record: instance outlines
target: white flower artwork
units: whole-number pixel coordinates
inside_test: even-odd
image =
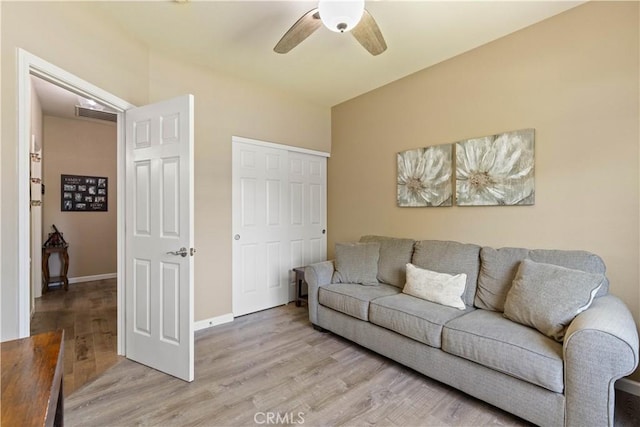
[[[452,206],[452,144],[446,144],[401,152],[397,154],[397,203],[399,207]]]
[[[526,129],[489,136],[465,140],[456,143],[456,205],[461,206],[504,205],[533,205],[535,201],[534,168],[534,129]]]

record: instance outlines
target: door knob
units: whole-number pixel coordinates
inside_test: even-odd
[[[234,239],[234,240],[238,240],[240,239],[240,235],[239,234],[235,234]]]
[[[181,247],[178,251],[170,251],[166,253],[169,254],[178,256],[179,255],[183,257],[186,257],[189,253],[185,247]]]

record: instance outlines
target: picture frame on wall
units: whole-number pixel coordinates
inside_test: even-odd
[[[404,151],[397,154],[397,207],[445,207],[452,206],[452,156],[453,144],[445,144]]]
[[[535,187],[534,164],[535,130],[530,128],[460,141],[456,143],[456,205],[461,206],[502,206],[535,205]]]
[[[108,177],[103,177],[76,175],[67,175],[63,174],[61,177],[61,211],[66,212],[104,212],[108,211]]]

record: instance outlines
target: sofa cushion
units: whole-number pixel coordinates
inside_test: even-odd
[[[506,298],[521,261],[527,258],[537,262],[557,265],[563,267],[584,271],[588,273],[605,274],[606,268],[600,256],[585,251],[567,250],[531,250],[523,248],[504,248],[496,249],[484,246],[481,251],[481,266],[478,281],[478,287],[474,302],[476,307],[494,311],[503,312]],[[596,296],[607,295],[609,283],[606,279]]]
[[[353,283],[365,285],[378,285],[377,277],[379,253],[380,247],[379,243],[336,243],[335,248],[335,270],[332,281],[338,283]]]
[[[370,303],[369,320],[370,322],[433,347],[440,348],[443,325],[449,321],[475,309],[469,308],[464,311],[434,303],[405,294],[399,294],[376,299]]]
[[[448,353],[456,355],[528,382],[538,385],[554,392],[561,393],[564,387],[563,372],[562,345],[556,341],[547,337],[536,330],[504,318],[501,313],[484,310],[477,310],[452,320],[443,327],[442,349]]]
[[[435,272],[427,269],[423,269],[408,263],[406,267],[407,282],[403,289],[403,293],[432,302],[462,310],[467,308],[461,298],[464,292],[466,283],[466,274],[462,273],[457,275]]]
[[[419,267],[442,273],[453,274],[463,273],[467,275],[466,287],[462,299],[467,306],[472,306],[474,301],[478,276],[480,265],[480,246],[449,241],[424,240],[416,242],[414,252],[411,263]]]
[[[411,239],[396,238],[380,236],[367,235],[361,237],[360,242],[367,243],[380,243],[377,280],[380,282],[396,286],[402,288],[405,284],[405,265],[411,261],[415,241]]]
[[[596,294],[604,280],[604,275],[591,273],[544,263],[538,263],[525,258],[521,263],[505,303],[504,316],[516,322],[535,328],[547,336],[558,341],[563,341],[566,328],[575,317],[590,306]]]
[[[496,249],[488,247],[483,247],[480,252],[481,262],[480,273],[478,279],[478,286],[474,302],[476,307],[494,311],[503,312],[506,297],[517,271],[521,261],[527,257],[530,251],[523,248],[504,248]]]
[[[374,299],[400,293],[400,290],[394,286],[383,284],[376,286],[361,286],[356,284],[340,283],[334,283],[319,288],[318,299],[319,303],[324,306],[365,321],[369,321],[369,303]]]

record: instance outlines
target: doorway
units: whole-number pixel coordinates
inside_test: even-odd
[[[23,50],[18,48],[18,245],[18,296],[17,321],[18,337],[28,337],[30,328],[30,224],[29,163],[32,74],[112,109],[117,112],[117,201],[117,353],[187,381],[193,381],[194,363],[193,304],[194,206],[193,151],[194,141],[194,101],[192,95],[185,95],[169,100],[137,107]],[[164,245],[150,244],[147,240],[160,241],[172,237],[172,243],[182,247],[166,249]],[[159,350],[168,343],[172,351]],[[150,250],[142,254],[145,246]],[[125,224],[132,224],[127,231]]]
[[[19,276],[18,305],[18,331],[20,337],[30,336],[31,295],[32,289],[30,261],[31,256],[30,191],[30,165],[32,98],[32,76],[35,76],[82,97],[94,100],[112,109],[117,115],[116,135],[117,169],[116,178],[112,184],[116,188],[123,189],[125,160],[124,153],[125,140],[124,125],[124,112],[134,106],[58,67],[43,60],[19,48],[18,55],[18,183],[18,272]],[[116,198],[117,202],[117,257],[116,268],[117,306],[124,307],[124,282],[121,278],[124,264],[124,195],[119,191]],[[124,355],[124,309],[117,311],[117,353]]]
[[[32,313],[30,329],[31,335],[61,329],[65,329],[65,366],[64,389],[66,396],[101,374],[117,362],[117,189],[117,113],[111,109],[33,75],[31,79],[32,95],[32,140],[38,141],[37,148],[32,143],[31,218],[32,248]],[[44,258],[50,274],[42,274],[41,249],[45,241],[52,256]],[[62,275],[61,250],[67,255],[67,275]],[[61,184],[62,175],[67,179],[82,180],[82,184]],[[62,234],[55,244],[52,236],[58,231]],[[45,283],[42,278],[52,278],[51,283]],[[40,172],[39,179],[34,179],[34,172]],[[63,187],[73,187],[71,192]]]

